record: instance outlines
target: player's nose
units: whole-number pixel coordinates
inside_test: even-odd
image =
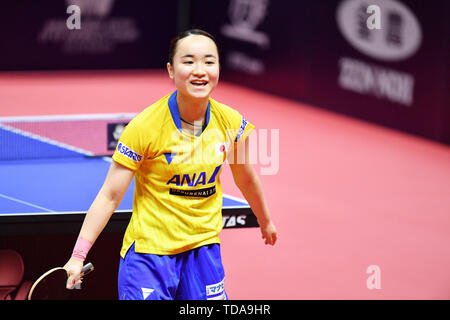
[[[204,66],[202,63],[195,63],[193,70],[193,75],[198,76],[196,77],[202,76],[206,74]]]

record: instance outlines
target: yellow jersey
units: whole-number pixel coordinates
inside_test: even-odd
[[[175,91],[148,107],[134,118],[123,131],[112,159],[122,165],[135,171],[135,189],[133,203],[133,213],[125,233],[120,254],[123,258],[134,241],[136,252],[164,255],[176,254],[205,245],[220,242],[218,235],[222,229],[222,189],[219,177],[228,152],[234,143],[245,140],[254,128],[239,112],[210,98],[207,109],[204,127],[197,137],[182,130]]]

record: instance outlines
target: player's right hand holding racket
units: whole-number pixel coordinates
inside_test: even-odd
[[[66,270],[68,277],[66,285],[67,290],[68,289],[73,289],[76,285],[81,283],[80,275],[83,267],[83,261],[77,259],[72,257],[68,261],[63,268]]]

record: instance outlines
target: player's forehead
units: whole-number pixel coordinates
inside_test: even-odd
[[[201,35],[190,35],[180,40],[177,42],[175,57],[179,57],[178,58],[191,55],[195,57],[214,56],[212,57],[218,58],[218,53],[216,45],[213,40],[208,37]]]

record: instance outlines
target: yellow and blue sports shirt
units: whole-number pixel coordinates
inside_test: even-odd
[[[205,125],[200,135],[195,136],[182,131],[175,91],[156,102],[137,115],[126,127],[121,136],[112,159],[122,165],[135,171],[135,190],[133,204],[133,213],[125,234],[121,251],[122,258],[134,241],[136,252],[164,255],[176,254],[205,245],[220,242],[218,235],[222,228],[222,191],[219,177],[227,154],[233,144],[245,140],[254,127],[235,110],[210,98],[207,109]]]

